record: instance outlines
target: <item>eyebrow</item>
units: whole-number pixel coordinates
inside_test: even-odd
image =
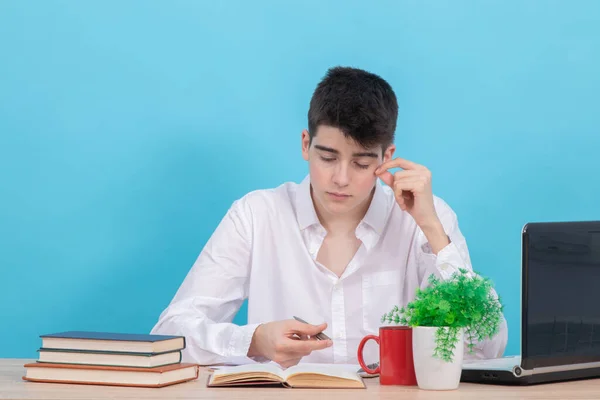
[[[353,153],[352,157],[366,157],[377,158],[378,156],[376,153],[372,152],[360,152],[356,153]],[[334,154],[339,154],[339,151],[335,149],[324,146],[319,145],[315,145],[315,148],[319,150],[325,151]]]

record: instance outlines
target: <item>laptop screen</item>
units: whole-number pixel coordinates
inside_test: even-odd
[[[530,368],[600,361],[600,222],[571,222],[569,223],[539,223],[529,224],[525,229],[523,236],[523,319],[522,355],[524,368]]]

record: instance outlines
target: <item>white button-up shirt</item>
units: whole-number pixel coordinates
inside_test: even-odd
[[[378,334],[381,317],[396,305],[403,306],[413,299],[417,288],[426,286],[428,278],[432,273],[443,279],[449,277],[460,268],[472,269],[465,239],[459,229],[455,213],[443,200],[434,196],[436,211],[451,242],[436,255],[431,250],[424,234],[410,215],[400,209],[390,188],[378,182],[368,211],[355,230],[361,245],[341,276],[337,276],[315,260],[327,232],[318,220],[310,194],[310,181],[308,176],[301,184],[287,183],[273,189],[255,191],[234,202],[198,257],[170,304],[161,315],[151,333],[185,335],[187,344],[182,360],[203,364],[253,362],[246,357],[254,331],[260,323],[290,319],[297,316],[313,324],[328,323],[325,333],[333,339],[333,346],[313,353],[303,358],[301,362],[357,363],[357,345],[366,334]],[[493,358],[503,355],[507,340],[507,328],[504,319],[500,331],[493,339],[476,344],[474,355],[465,354],[465,358]],[[245,299],[248,299],[248,324],[241,327],[231,322]],[[377,346],[366,346],[364,359],[371,363],[379,358]]]

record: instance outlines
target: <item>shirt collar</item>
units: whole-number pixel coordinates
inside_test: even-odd
[[[370,226],[378,235],[381,235],[385,226],[389,209],[387,199],[382,186],[378,178],[375,184],[375,191],[370,205],[363,219],[363,222]]]
[[[310,177],[308,174],[300,184],[296,193],[296,206],[297,218],[301,231],[313,225],[320,223],[311,197]]]
[[[296,206],[297,218],[301,231],[313,225],[320,223],[313,203],[311,195],[310,177],[308,174],[300,184],[296,193]],[[378,179],[375,185],[375,191],[369,208],[362,221],[368,225],[379,235],[381,235],[385,226],[389,209],[384,189]]]

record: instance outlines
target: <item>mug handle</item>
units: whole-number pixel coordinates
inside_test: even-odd
[[[358,347],[357,356],[360,365],[363,370],[369,374],[380,374],[380,365],[374,370],[369,369],[365,363],[363,357],[363,349],[367,341],[371,339],[376,341],[379,346],[380,342],[379,337],[375,335],[366,335],[361,341]]]

